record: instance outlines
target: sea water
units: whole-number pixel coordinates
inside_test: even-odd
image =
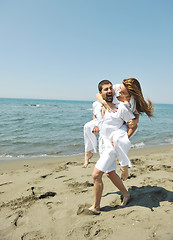
[[[80,154],[84,154],[83,125],[92,119],[92,102],[88,101],[74,101],[52,100],[20,99],[1,99],[0,100],[0,160],[8,160],[48,156],[58,156]],[[130,148],[139,148],[163,145],[168,145],[173,144],[173,105],[169,104],[155,104],[154,118],[150,119],[145,115],[140,116],[140,120],[138,126],[138,133],[130,139],[132,144]]]

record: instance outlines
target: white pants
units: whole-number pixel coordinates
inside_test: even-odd
[[[116,157],[117,157],[119,161],[121,166],[125,166],[127,165],[130,167],[132,167],[131,163],[128,157],[128,153],[130,149],[131,144],[128,138],[128,137],[127,133],[128,129],[127,125],[123,125],[121,128],[113,133],[112,138],[114,145],[114,149],[111,150],[114,151],[114,154],[108,150],[108,152],[106,153],[102,156],[102,155],[104,151],[104,148],[108,148],[106,146],[104,147],[105,144],[99,143],[99,147],[100,159],[103,159],[104,157],[103,156],[106,156],[111,155],[115,162]],[[96,152],[97,144],[97,139],[95,135],[95,134],[92,133],[94,127],[99,125],[98,124],[97,119],[95,119],[85,124],[84,129],[84,136],[85,148],[85,152],[92,151],[93,149],[95,153]],[[133,134],[132,136],[138,131],[136,130]],[[115,165],[114,168],[116,167]]]
[[[95,166],[98,169],[103,172],[107,172],[106,173],[116,170],[116,158],[118,158],[121,166],[127,166],[132,167],[132,165],[129,158],[128,157],[128,152],[130,148],[131,143],[130,142],[127,135],[127,132],[125,132],[126,127],[122,127],[124,128],[117,130],[112,133],[111,137],[112,138],[110,139],[106,138],[108,137],[100,136],[99,141],[99,147],[100,157]],[[113,141],[113,145],[115,146],[112,146],[111,140],[112,139]]]
[[[128,156],[128,153],[130,149],[131,143],[128,137],[127,133],[128,127],[125,125],[124,124],[121,128],[113,133],[112,138],[114,146],[115,152],[116,150],[117,157],[121,166],[127,166],[132,167],[132,165]]]
[[[92,132],[95,126],[98,126],[98,122],[97,119],[93,119],[95,120],[92,120],[88,122],[84,125],[84,140],[85,148],[85,152],[88,152],[93,150],[96,154],[97,150],[97,138],[95,134],[93,133]]]

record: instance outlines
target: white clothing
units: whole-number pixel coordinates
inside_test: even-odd
[[[88,122],[84,125],[84,140],[85,148],[85,152],[88,152],[94,150],[95,154],[97,151],[97,139],[96,135],[92,132],[95,126],[98,126],[98,121],[99,120],[96,119],[92,120]]]
[[[96,119],[94,120],[92,120],[84,125],[84,138],[85,148],[85,152],[88,152],[94,150],[95,154],[97,151],[97,139],[95,134],[93,133],[92,132],[94,127],[99,125]],[[137,114],[136,107],[136,103],[132,95],[130,101],[131,102],[124,104],[132,113],[133,113]],[[119,95],[119,88],[121,84],[116,84],[112,86],[115,92],[115,95],[113,99],[113,102],[115,105],[119,103],[118,99],[117,98]],[[124,136],[127,134],[128,127],[124,127],[121,129],[125,129]],[[93,103],[93,107],[94,109],[94,105],[98,102],[97,101]],[[123,135],[121,131],[121,140]],[[137,131],[138,130],[136,130],[135,133],[133,133],[134,136]],[[126,138],[127,137],[125,137],[124,142]],[[95,116],[95,113],[94,114]]]
[[[128,152],[130,148],[130,142],[127,135],[128,128],[126,124],[123,124],[116,132],[113,137],[114,147],[116,150],[116,156],[115,154],[114,159],[117,157],[121,166],[126,166],[127,164],[130,168],[131,167],[131,163],[128,157]],[[94,150],[94,152],[97,152],[97,139],[96,135],[92,132],[95,126],[98,126],[98,120],[94,119],[84,125],[84,136],[85,148],[85,152],[88,152]],[[130,111],[136,114],[137,113],[136,108],[136,103],[133,97],[131,96],[130,102],[126,104],[124,104],[129,110]],[[121,84],[115,84],[117,85],[113,85],[116,97],[113,98],[113,102],[116,106],[119,102],[117,98],[119,95],[119,88]],[[93,112],[95,116],[96,114],[95,110],[98,103],[97,101],[93,103]],[[131,137],[136,134],[137,130],[136,130]],[[115,168],[114,164],[110,169]],[[116,164],[116,162],[113,163]]]
[[[113,132],[119,129],[123,126],[124,122],[128,123],[127,122],[135,117],[132,112],[128,110],[125,105],[121,102],[119,102],[117,111],[115,112],[110,112],[106,110],[104,117],[102,117],[101,111],[102,105],[100,102],[96,101],[93,105],[93,114],[96,115],[98,122],[98,126],[100,130],[100,136],[103,136],[107,138],[111,139]]]
[[[84,125],[84,140],[85,148],[85,152],[88,152],[93,150],[96,154],[97,152],[97,139],[96,135],[92,132],[95,126],[98,126],[98,121],[99,120],[96,119],[92,120],[88,122]],[[96,107],[98,104],[102,104],[97,101],[96,100],[93,104],[93,114],[96,115]],[[113,100],[114,104],[118,104],[119,102],[117,98],[115,97],[113,97]]]
[[[116,147],[117,135],[117,131],[123,132],[124,131],[119,129],[124,125],[124,121],[127,122],[135,117],[132,112],[129,111],[124,104],[120,102],[118,105],[118,109],[116,113],[106,111],[104,117],[102,117],[101,110],[102,106],[99,102],[95,102],[93,105],[94,109],[93,111],[97,118],[98,122],[98,126],[100,130],[99,145],[100,158],[97,162],[95,167],[101,171],[105,172],[109,172],[115,170],[116,170],[116,161],[115,163],[116,156],[120,156],[121,158],[121,162],[122,166],[126,166],[127,165],[132,166],[127,154],[130,148],[130,141],[127,139],[123,147],[123,149],[115,147],[115,148],[111,145],[111,140],[113,140],[113,144],[115,141],[115,145]],[[121,153],[123,150],[123,154]]]
[[[130,149],[131,143],[128,137],[127,132],[128,128],[127,125],[124,124],[120,129],[116,131],[116,132],[113,136],[114,149],[115,149],[117,156],[118,159],[121,166],[127,166],[132,167],[132,165],[128,156],[128,153]]]
[[[101,155],[100,153],[100,157],[95,166],[97,169],[103,172],[108,173],[112,171],[116,170],[117,166],[115,159],[116,159],[116,153],[113,149],[112,151],[105,150]]]

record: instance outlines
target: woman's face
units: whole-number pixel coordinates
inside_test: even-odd
[[[124,84],[121,84],[119,88],[119,96],[122,97],[129,97],[130,95],[127,90],[127,89]]]

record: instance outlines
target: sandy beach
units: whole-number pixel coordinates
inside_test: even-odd
[[[94,197],[93,189],[92,172],[94,165],[98,158],[98,155],[94,155],[87,169],[82,168],[84,159],[82,155],[66,157],[47,158],[0,162],[0,240],[31,240],[35,239],[69,240],[95,239],[122,240],[129,239],[152,240],[173,240],[173,235],[173,145],[169,146],[161,146],[153,148],[147,148],[130,151],[129,155],[134,167],[134,171],[130,173],[129,179],[124,182],[131,195],[131,200],[126,207],[121,207],[121,195],[108,178],[104,175],[103,179],[104,183],[104,187],[101,205],[101,215],[89,215],[85,208],[92,205]],[[118,164],[117,174],[121,174],[120,167]]]

